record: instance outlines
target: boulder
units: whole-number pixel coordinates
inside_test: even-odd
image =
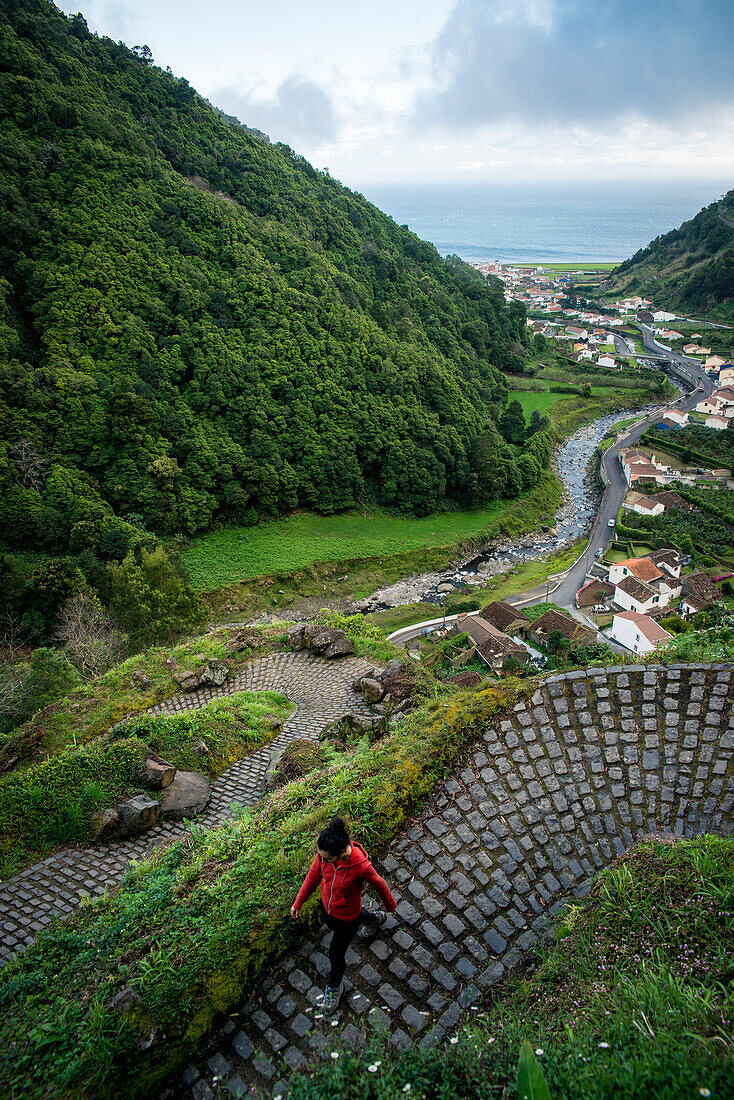
[[[131,675],[131,682],[142,690],[149,688],[152,684],[152,679],[146,672],[136,671]]]
[[[175,778],[176,772],[176,767],[156,756],[151,756],[145,762],[143,769],[145,785],[154,790],[159,790],[167,788]]]
[[[327,631],[327,628],[321,624],[305,624],[303,635],[306,647],[310,648],[313,640],[321,634]]]
[[[380,681],[384,680],[401,672],[403,665],[401,661],[397,659],[390,659],[387,663],[384,669],[375,678]]]
[[[203,667],[198,668],[196,674],[200,687],[216,687],[220,686],[229,678],[230,672],[230,665],[225,661],[220,659],[210,658]]]
[[[192,749],[199,755],[208,756],[210,752],[208,745],[201,739],[197,739],[197,740],[193,742]]]
[[[171,656],[169,656],[164,659],[163,664],[165,668],[172,672],[177,671],[179,667],[177,661]]]
[[[263,721],[266,729],[274,730],[278,730],[282,728],[283,724],[282,720],[278,717],[274,715],[266,715]]]
[[[446,678],[443,682],[449,684],[459,687],[466,688],[474,687],[481,683],[482,679],[480,675],[473,670],[466,669],[462,671]]]
[[[120,818],[116,810],[110,808],[103,811],[99,811],[93,814],[91,818],[91,823],[94,840],[101,840],[106,839],[114,834],[117,830]]]
[[[348,712],[321,732],[319,740],[328,740],[349,741],[358,740],[366,734],[371,742],[376,741],[387,732],[387,720],[385,716],[369,717]]]
[[[129,1015],[140,1008],[142,1004],[139,994],[132,987],[125,987],[111,998],[107,1004],[107,1010],[123,1016]]]
[[[120,803],[115,807],[118,817],[117,834],[123,838],[136,835],[153,826],[157,821],[160,815],[161,809],[159,802],[147,795],[141,794]]]
[[[360,686],[360,690],[367,702],[372,703],[378,703],[382,699],[384,692],[382,685],[375,679],[364,677],[359,682]]]
[[[194,817],[205,809],[211,797],[211,787],[207,777],[197,772],[188,772],[178,770],[172,783],[163,791],[160,806],[161,816],[165,819],[182,819]]]
[[[287,632],[287,644],[292,650],[297,651],[307,647],[308,641],[305,636],[306,624],[300,623],[292,627]]]
[[[329,630],[322,627],[320,632],[310,639],[310,648],[314,653],[322,654],[338,639],[338,632]]]
[[[436,591],[440,593],[451,593],[455,591],[455,585],[447,582],[443,582],[437,586]]]
[[[321,654],[328,659],[333,659],[354,654],[355,650],[354,642],[343,633],[339,631],[336,636]]]
[[[190,670],[173,673],[173,681],[185,692],[192,692],[198,689],[199,685],[199,681],[196,673]]]

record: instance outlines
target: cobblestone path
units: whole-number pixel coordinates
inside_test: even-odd
[[[244,690],[271,690],[279,692],[296,704],[296,712],[287,720],[277,737],[224,772],[212,786],[212,796],[207,810],[196,819],[198,824],[215,825],[231,817],[230,805],[251,806],[261,795],[264,776],[273,753],[298,736],[315,739],[326,725],[348,711],[365,710],[361,697],[350,690],[353,680],[371,666],[356,656],[332,661],[302,653],[274,653],[254,660],[221,687],[176,696],[153,708],[152,712],[176,713],[200,707],[213,698]],[[30,942],[56,917],[65,918],[79,903],[84,894],[101,895],[106,887],[119,882],[131,860],[143,858],[156,844],[186,831],[186,823],[163,822],[139,837],[115,844],[61,850],[0,884],[0,964]]]
[[[370,946],[357,942],[348,955],[347,990],[337,1031],[319,1015],[318,1000],[327,973],[327,938],[304,944],[296,956],[286,957],[215,1038],[199,1064],[190,1066],[166,1095],[211,1100],[215,1075],[222,1095],[242,1096],[252,1085],[284,1095],[289,1071],[334,1048],[334,1036],[360,1047],[371,1028],[385,1029],[397,1049],[414,1041],[437,1043],[455,1028],[465,1010],[531,948],[567,895],[582,895],[594,873],[647,833],[665,831],[685,836],[732,831],[734,796],[734,727],[731,665],[592,669],[546,679],[532,696],[478,739],[451,777],[441,784],[419,819],[393,844],[381,867],[399,901],[398,911]]]

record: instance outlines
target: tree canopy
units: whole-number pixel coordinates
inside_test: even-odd
[[[447,258],[294,152],[218,112],[186,82],[155,66],[149,53],[91,34],[81,16],[66,17],[46,0],[1,0],[0,63],[2,102],[0,157],[0,415],[4,445],[0,450],[0,532],[11,546],[33,542],[56,552],[84,542],[90,550],[120,538],[120,518],[162,534],[191,533],[223,520],[248,523],[299,506],[332,513],[367,499],[417,514],[477,499],[478,442],[507,399],[502,370],[518,369],[528,338],[523,306],[505,303],[499,281],[486,278],[456,257]],[[520,479],[507,475],[504,489],[514,491]]]

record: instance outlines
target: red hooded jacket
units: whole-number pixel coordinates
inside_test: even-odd
[[[321,899],[326,913],[338,919],[348,921],[357,919],[361,911],[362,902],[361,898],[363,883],[370,882],[376,887],[388,911],[394,911],[397,904],[386,883],[374,869],[364,849],[354,841],[350,841],[351,851],[349,859],[345,861],[339,859],[334,863],[324,859],[317,853],[294,903],[295,908],[300,909],[321,882]]]

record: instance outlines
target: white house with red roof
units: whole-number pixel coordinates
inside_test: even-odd
[[[647,654],[671,640],[673,636],[647,615],[632,610],[628,610],[614,615],[611,633],[611,638],[626,649],[637,654]]]

